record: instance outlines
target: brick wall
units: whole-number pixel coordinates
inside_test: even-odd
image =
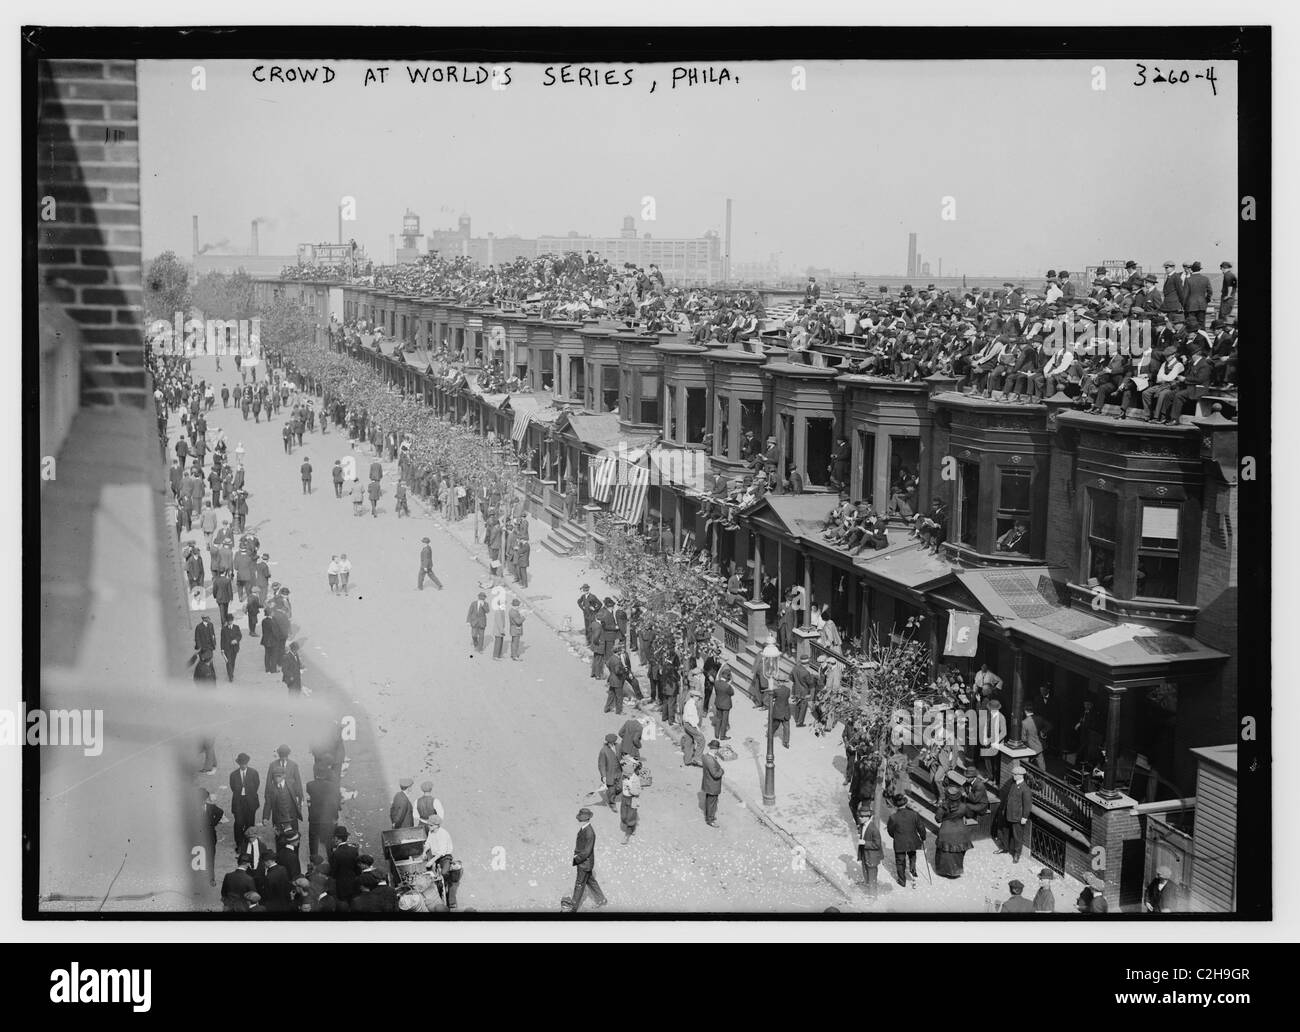
[[[1072,453],[1067,449],[1058,433],[1054,440],[1047,477],[1048,481],[1047,491],[1048,499],[1045,527],[1044,557],[1049,565],[1064,568],[1075,581],[1086,580],[1086,572],[1078,569],[1079,540],[1083,530],[1080,515],[1085,500],[1074,489]]]
[[[137,91],[134,61],[52,60],[40,62],[38,96],[38,265],[43,294],[62,309],[79,331],[74,344],[80,351],[80,404],[145,406],[147,387],[144,373]]]

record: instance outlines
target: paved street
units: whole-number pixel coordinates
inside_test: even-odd
[[[523,661],[517,663],[471,652],[465,615],[486,574],[453,534],[413,500],[411,520],[392,513],[396,465],[388,463],[378,517],[355,517],[348,499],[335,499],[329,474],[334,459],[349,453],[346,434],[308,434],[303,446],[285,455],[278,421],[257,425],[219,402],[209,417],[209,440],[224,428],[232,455],[242,441],[250,496],[249,524],[271,556],[272,576],[291,588],[296,632],[305,662],[304,685],[318,699],[326,695],[358,721],[343,787],[358,793],[341,818],[377,858],[389,802],[401,776],[433,780],[465,872],[458,898],[463,908],[552,912],[572,888],[571,854],[579,806],[591,805],[598,839],[596,873],[614,910],[817,912],[846,901],[806,863],[804,856],[727,794],[720,808],[720,830],[703,824],[698,768],[683,768],[673,742],[661,736],[642,750],[655,782],[643,795],[640,827],[631,845],[622,846],[617,815],[596,804],[596,758],[605,735],[623,722],[601,713],[604,693],[571,645],[534,615],[525,625]],[[219,773],[200,780],[228,810],[226,779],[234,754],[243,748],[262,770],[282,737],[310,776],[309,745],[282,729],[249,728],[246,737],[218,739]],[[278,675],[265,674],[258,640],[246,637],[235,678],[284,692]],[[346,552],[353,564],[351,596],[331,596],[324,572],[332,553]],[[420,538],[433,540],[434,564],[446,590],[415,590]],[[212,359],[197,359],[194,374],[220,383],[238,380],[229,361],[218,375]],[[305,455],[314,464],[314,493],[303,496],[297,471]],[[229,825],[224,825],[217,877],[232,864]],[[526,609],[545,598],[540,576],[522,596]],[[368,448],[353,451],[363,478],[371,460]],[[546,531],[534,521],[534,542]],[[578,580],[565,590],[577,598]]]

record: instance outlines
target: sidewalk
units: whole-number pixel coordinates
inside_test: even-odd
[[[888,811],[878,814],[886,857],[880,868],[878,902],[867,903],[860,865],[856,858],[856,830],[849,811],[844,759],[839,731],[818,738],[811,729],[792,726],[790,748],[775,743],[776,806],[761,805],[766,753],[766,714],[738,690],[731,719],[731,744],[738,756],[727,762],[720,816],[725,821],[728,806],[744,806],[791,847],[792,864],[811,867],[846,898],[845,908],[864,912],[984,913],[1009,896],[1008,882],[1015,877],[1025,884],[1025,896],[1034,897],[1042,864],[1030,859],[1027,851],[1018,865],[1009,856],[996,854],[991,839],[978,839],[966,855],[964,876],[956,880],[927,875],[926,861],[919,862],[920,884],[902,889],[893,879],[893,857],[886,825]],[[550,532],[548,524],[529,517],[531,559],[527,589],[508,582],[534,615],[565,641],[576,658],[590,660],[576,603],[584,582],[601,598],[614,594],[593,562],[581,554],[560,558],[539,545]],[[475,541],[474,517],[450,523],[425,507],[425,514],[470,552],[484,568],[486,586],[488,564],[484,544]],[[1083,884],[1059,874],[1050,884],[1058,913],[1070,913]],[[640,712],[656,737],[680,740],[680,727],[665,728],[656,709],[647,705]],[[930,833],[927,843],[928,863],[933,866],[934,824],[923,810]],[[605,688],[587,680],[594,703],[604,699]],[[635,654],[632,658],[644,689],[646,679]],[[713,737],[709,721],[705,722],[705,739]],[[736,658],[724,648],[723,662]],[[414,506],[424,507],[422,500],[413,497]],[[395,467],[384,479],[396,478]]]

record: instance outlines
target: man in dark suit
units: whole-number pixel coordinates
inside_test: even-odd
[[[873,803],[864,800],[858,804],[857,819],[859,830],[858,853],[869,901],[874,903],[878,897],[878,868],[883,859],[883,849],[879,823],[873,815]]]
[[[337,897],[341,903],[347,904],[354,898],[359,890],[358,881],[360,874],[358,847],[348,841],[349,836],[346,827],[339,826],[334,829],[333,839],[335,844],[329,860],[331,874],[335,881]]]
[[[1184,319],[1185,306],[1186,298],[1181,275],[1175,271],[1175,264],[1171,261],[1166,261],[1163,266],[1165,273],[1165,279],[1163,285],[1163,294],[1164,300],[1163,311],[1167,318],[1175,325],[1181,324]]]
[[[851,448],[846,437],[840,435],[831,453],[829,469],[830,477],[829,483],[832,488],[842,490],[848,490],[849,473],[851,461]]]
[[[263,810],[263,822],[271,822],[277,834],[287,831],[297,832],[301,816],[300,799],[295,796],[283,772],[278,771],[270,777]]]
[[[302,693],[302,663],[300,655],[298,642],[289,643],[288,649],[284,654],[281,660],[282,679],[290,693]]]
[[[239,856],[237,869],[228,873],[223,878],[220,893],[225,909],[231,911],[245,911],[244,897],[247,892],[256,892],[256,882],[251,871],[251,860],[246,856]]]
[[[818,675],[807,667],[802,658],[796,657],[791,673],[793,684],[792,696],[795,702],[795,721],[797,727],[804,727],[809,704],[812,698],[816,693],[819,682]]]
[[[1179,378],[1178,385],[1173,392],[1170,415],[1167,421],[1175,425],[1179,423],[1185,406],[1191,404],[1194,409],[1195,402],[1209,392],[1214,372],[1214,365],[1205,350],[1197,350],[1192,355]]]
[[[611,611],[602,605],[600,609],[596,611],[588,625],[588,642],[592,652],[590,676],[595,679],[604,679],[606,675],[606,656],[607,652],[605,628],[606,617],[616,626],[615,619]]]
[[[196,626],[194,636],[194,646],[197,653],[202,653],[205,649],[210,652],[216,652],[217,640],[216,630],[207,614],[203,614],[200,624]]]
[[[606,701],[603,712],[608,712],[612,710],[620,716],[623,712],[623,707],[625,687],[628,675],[628,671],[617,648],[608,658],[606,679],[608,688]]]
[[[258,804],[258,793],[260,785],[260,778],[257,771],[248,766],[250,758],[246,752],[242,752],[236,757],[238,768],[230,774],[229,783],[232,799],[231,805],[234,828],[235,851],[237,856],[242,855],[246,846],[247,829],[257,822]]]
[[[718,827],[716,817],[718,801],[725,771],[717,757],[717,751],[720,747],[719,741],[715,739],[710,741],[702,759],[703,768],[701,790],[704,796],[704,815],[706,823],[711,827]]]
[[[420,554],[420,566],[417,584],[418,589],[422,590],[426,577],[432,580],[440,591],[444,587],[434,572],[432,562],[432,549],[429,537],[423,537],[422,542],[422,548]]]
[[[276,846],[276,862],[285,868],[291,884],[301,877],[301,864],[298,856],[301,840],[300,834],[294,831],[277,837]]]
[[[1191,272],[1183,281],[1185,318],[1189,320],[1195,318],[1199,327],[1207,325],[1206,314],[1212,300],[1212,288],[1209,278],[1201,272],[1202,268],[1200,261],[1194,261],[1191,265]]]
[[[612,812],[616,809],[616,800],[621,790],[621,765],[617,747],[618,735],[608,732],[598,756],[598,773],[604,787],[605,800]]]
[[[267,854],[263,875],[258,888],[265,908],[269,912],[288,912],[292,910],[292,880],[287,869],[271,854]]]
[[[771,705],[771,718],[774,728],[774,734],[779,730],[783,746],[789,749],[790,725],[790,703],[791,687],[789,682],[782,679],[776,682]]]
[[[242,639],[242,630],[234,621],[234,616],[227,611],[224,615],[224,624],[221,631],[220,640],[221,650],[225,658],[228,677],[228,681],[233,682],[233,674],[237,657]]]
[[[594,875],[594,856],[596,836],[590,825],[592,813],[589,809],[583,808],[578,811],[576,818],[579,824],[574,850],[573,865],[576,869],[574,887],[572,897],[572,913],[578,913],[585,891],[589,888],[595,898],[597,907],[605,907],[608,902]]]
[[[336,780],[318,777],[307,783],[309,834],[309,856],[314,860],[329,849],[338,818],[341,802],[340,785]]]
[[[414,827],[414,809],[408,791],[414,784],[413,778],[404,777],[399,780],[399,791],[394,795],[390,808],[390,820],[392,828],[397,829]]]
[[[900,792],[893,800],[895,811],[887,821],[887,829],[892,839],[895,858],[896,877],[900,886],[907,884],[907,874],[910,869],[913,889],[916,887],[917,872],[916,865],[916,852],[923,849],[927,833],[919,815],[907,805],[907,797]]]
[[[584,632],[584,636],[589,642],[591,635],[591,624],[595,615],[601,608],[600,600],[595,594],[591,592],[588,584],[582,584],[582,593],[578,598],[577,603],[582,614]]]
[[[467,617],[467,622],[471,628],[471,635],[472,647],[478,652],[482,652],[484,647],[484,635],[486,630],[489,607],[486,594],[480,591],[477,598],[470,606]]]
[[[1015,864],[1020,861],[1032,813],[1033,791],[1025,781],[1026,769],[1018,762],[1011,770],[1013,782],[1007,789],[1007,796],[1004,806],[1004,817],[1008,834],[1008,849]]]
[[[733,707],[734,686],[732,670],[729,666],[720,671],[714,686],[714,704],[716,716],[715,727],[715,732],[719,740],[724,741],[729,740],[729,728],[730,714]]]

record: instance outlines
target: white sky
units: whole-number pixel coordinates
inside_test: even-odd
[[[1154,267],[1164,260],[1200,260],[1209,268],[1236,257],[1236,68],[1216,64],[1217,98],[1205,81],[1136,87],[1132,62],[1108,62],[1106,91],[1092,90],[1092,61],[806,62],[806,90],[793,90],[791,62],[751,62],[728,66],[739,82],[671,89],[671,65],[607,65],[633,71],[633,86],[543,85],[544,66],[512,63],[508,88],[410,82],[403,61],[391,62],[386,84],[363,85],[368,62],[335,62],[336,80],[328,86],[255,82],[257,61],[206,61],[207,90],[191,90],[191,62],[142,62],[139,73],[144,252],[191,254],[191,213],[200,217],[201,242],[247,249],[254,216],[273,219],[260,227],[261,253],[293,253],[299,242],[336,239],[339,197],[356,197],[358,219],[344,230],[382,259],[407,207],[422,216],[422,229],[451,228],[462,209],[472,215],[474,235],[616,234],[625,215],[637,216],[639,233],[692,237],[723,226],[725,198],[734,198],[733,261],[764,260],[776,252],[787,269],[813,264],[860,272],[905,272],[908,231],[917,231],[922,258],[950,273],[1027,273],[1121,257]],[[645,196],[655,198],[656,221],[639,219]],[[943,197],[955,199],[956,220],[941,219]]]

